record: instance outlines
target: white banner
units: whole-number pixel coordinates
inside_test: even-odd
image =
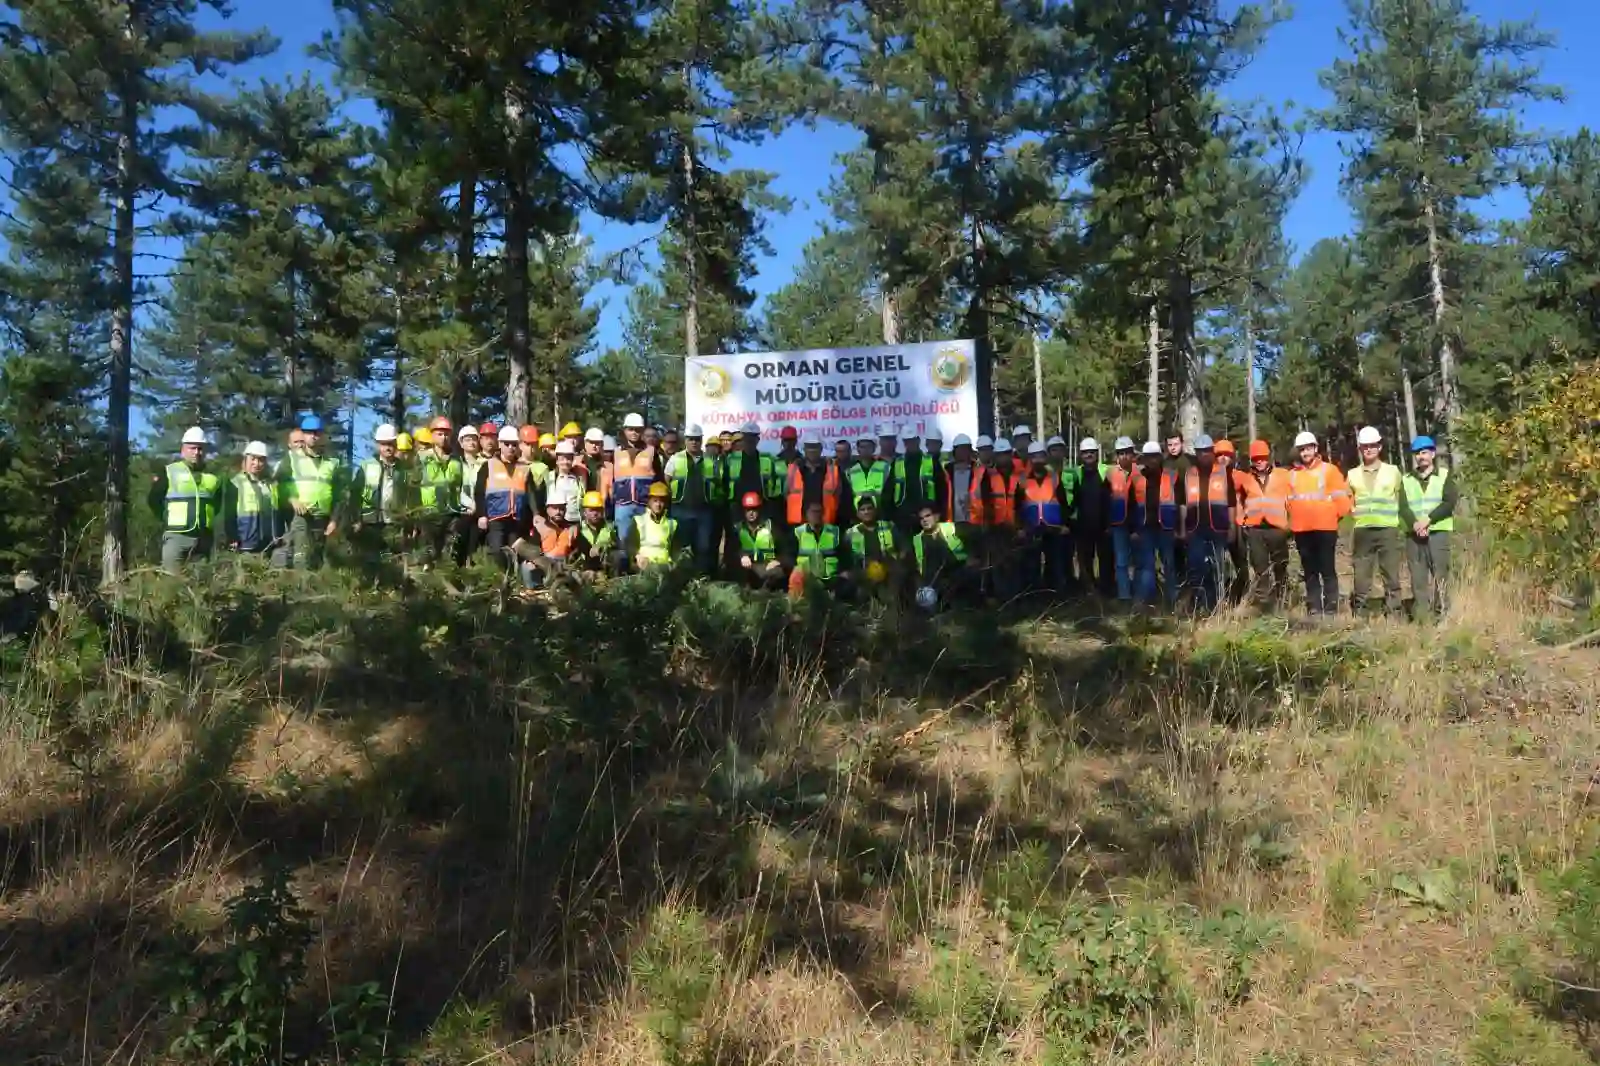
[[[760,429],[762,449],[777,451],[782,427],[794,426],[803,437],[809,432],[817,433],[830,453],[835,441],[877,436],[885,424],[923,436],[937,427],[947,453],[956,434],[978,435],[978,406],[975,345],[970,339],[861,348],[730,354],[687,359],[685,421],[700,425],[708,435],[753,423]]]

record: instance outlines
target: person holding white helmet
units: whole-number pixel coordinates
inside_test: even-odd
[[[801,458],[789,468],[785,476],[783,493],[785,522],[790,532],[804,524],[807,511],[814,504],[821,505],[824,525],[836,525],[839,514],[844,513],[845,495],[844,477],[838,465],[824,458],[822,439],[815,431],[807,431],[801,441]],[[741,503],[748,493],[740,496]]]
[[[848,514],[853,514],[856,500],[863,496],[870,496],[876,501],[883,498],[887,489],[890,471],[888,463],[877,458],[877,441],[871,436],[864,434],[856,439],[856,456],[847,466],[844,474],[849,492]]]
[[[1154,440],[1145,442],[1140,453],[1140,469],[1130,480],[1129,503],[1131,526],[1130,542],[1134,556],[1134,595],[1141,603],[1154,604],[1158,600],[1157,561],[1160,565],[1160,588],[1167,606],[1174,606],[1181,581],[1176,554],[1177,534],[1183,523],[1182,502],[1179,496],[1178,480],[1173,471],[1164,467],[1162,445]]]
[[[620,540],[625,543],[629,540],[633,524],[647,510],[649,486],[661,480],[663,465],[658,449],[646,444],[643,438],[645,422],[641,414],[631,413],[624,418],[622,447],[617,448],[613,441],[613,463],[612,497],[615,530]]]
[[[307,414],[300,421],[302,443],[299,451],[291,450],[279,466],[276,477],[280,504],[292,513],[288,526],[288,559],[294,569],[320,569],[325,559],[326,540],[337,533],[339,517],[345,509],[348,479],[340,459],[326,453],[326,439],[322,418]]]
[[[1351,511],[1351,500],[1347,483],[1339,470],[1321,457],[1316,435],[1303,430],[1293,442],[1299,461],[1290,474],[1289,522],[1302,563],[1308,612],[1316,618],[1335,615],[1340,607],[1336,562],[1339,520]]]
[[[916,427],[908,425],[899,435],[903,451],[891,461],[888,478],[886,518],[898,525],[908,539],[919,529],[919,513],[923,502],[933,502],[938,506],[943,478],[936,459],[922,450]]]
[[[269,448],[263,441],[250,441],[244,450],[240,472],[234,475],[224,488],[223,527],[225,540],[231,550],[245,556],[266,557],[273,568],[282,568],[287,564],[286,527],[279,509],[277,486],[268,473]]]
[[[401,552],[409,535],[408,524],[414,516],[416,501],[412,475],[398,460],[398,433],[393,425],[384,422],[373,432],[377,456],[366,460],[355,470],[350,499],[358,502],[359,511],[352,525],[352,536],[360,541],[370,562]]]
[[[1400,517],[1402,494],[1402,476],[1398,467],[1384,461],[1382,436],[1377,428],[1369,425],[1358,430],[1357,441],[1361,462],[1347,477],[1353,505],[1352,559],[1354,572],[1351,607],[1353,613],[1363,613],[1376,568],[1384,584],[1386,613],[1396,617],[1403,608],[1400,573],[1401,554]]]
[[[1133,599],[1133,562],[1131,512],[1129,495],[1133,478],[1137,476],[1135,443],[1130,437],[1120,436],[1114,443],[1115,461],[1106,474],[1106,509],[1107,535],[1110,542],[1114,580],[1112,587],[1118,601],[1125,604]]]
[[[176,574],[192,559],[211,555],[217,515],[222,502],[221,482],[217,475],[207,470],[207,437],[200,427],[191,427],[182,434],[179,461],[167,465],[160,474],[153,477],[147,500],[152,510],[163,522],[161,565],[167,573]]]
[[[720,441],[710,455],[706,452],[703,428],[691,422],[683,431],[684,451],[673,455],[665,461],[664,472],[670,492],[670,505],[673,516],[678,519],[678,534],[681,542],[687,546],[701,572],[709,577],[714,577],[718,567],[718,537],[726,504],[727,478],[726,459],[720,453]]]
[[[919,531],[911,542],[916,588],[915,601],[920,609],[932,613],[942,603],[974,601],[978,598],[978,582],[966,541],[960,528],[954,521],[941,521],[941,514],[935,504],[926,501],[918,511]],[[960,446],[971,450],[970,442]]]

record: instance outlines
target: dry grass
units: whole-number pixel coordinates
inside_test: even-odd
[[[308,997],[325,1005],[345,980],[377,978],[395,1005],[397,1050],[416,1062],[882,1065],[986,1061],[1065,1063],[1014,929],[995,914],[992,875],[1022,852],[1048,857],[1039,913],[1106,901],[1152,918],[1184,989],[1183,1003],[1139,1040],[1089,1051],[1091,1061],[1225,1064],[1462,1061],[1486,1010],[1508,993],[1501,946],[1541,937],[1549,916],[1535,874],[1563,867],[1597,839],[1587,784],[1599,745],[1600,659],[1531,648],[1527,597],[1475,574],[1438,631],[1385,622],[1289,632],[1302,649],[1348,637],[1384,651],[1357,675],[1328,687],[1267,693],[1277,712],[1258,726],[1229,721],[1226,691],[1202,699],[1133,682],[1111,694],[1095,686],[1100,634],[1048,624],[1029,632],[1021,669],[968,700],[915,692],[890,698],[795,676],[774,697],[737,773],[706,756],[646,767],[642,785],[619,804],[596,788],[576,808],[610,822],[611,850],[584,858],[546,847],[541,811],[564,802],[544,751],[499,752],[509,835],[475,836],[468,814],[472,779],[496,785],[479,753],[442,751],[421,707],[362,726],[314,707],[268,696],[225,764],[198,793],[183,771],[204,753],[213,719],[165,716],[131,719],[112,737],[103,778],[72,771],[15,729],[0,740],[0,882],[0,1041],[35,1061],[161,1062],[167,1038],[146,975],[149,944],[166,929],[216,930],[225,900],[271,849],[297,856],[296,888],[317,924]],[[1018,1004],[1012,1021],[976,1043],[961,1037],[973,1009],[945,995],[951,959],[975,968]],[[1203,930],[1230,908],[1274,930],[1254,954],[1247,995],[1228,989],[1229,948]],[[1395,890],[1395,878],[1446,870],[1458,895],[1450,907],[1421,906]],[[1221,639],[1245,622],[1226,613],[1150,645]],[[1529,876],[1496,886],[1508,861]]]

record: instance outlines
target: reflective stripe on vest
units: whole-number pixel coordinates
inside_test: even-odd
[[[1109,525],[1120,526],[1126,524],[1128,516],[1129,492],[1133,478],[1133,472],[1124,470],[1118,465],[1111,468],[1106,477],[1110,490]]]
[[[1016,525],[1015,502],[1016,479],[998,470],[986,467],[976,467],[969,505],[969,516],[972,524],[989,527],[1010,527]]]
[[[1401,476],[1397,467],[1388,463],[1380,463],[1376,471],[1370,471],[1364,466],[1358,467],[1346,477],[1354,502],[1354,525],[1358,528],[1399,528],[1399,496],[1401,489]]]
[[[378,460],[368,459],[362,465],[362,522],[375,523],[397,517],[390,511],[398,504],[397,492],[402,474],[398,463],[385,468]],[[387,507],[377,488],[386,482],[388,491]]]
[[[592,530],[587,525],[576,527],[578,540],[585,544],[593,562],[605,562],[604,556],[615,549],[617,541],[614,527],[608,523],[603,523],[598,530]]]
[[[777,470],[772,455],[758,452],[757,457],[762,495],[770,499],[776,498],[782,491],[782,477]],[[741,450],[736,450],[725,457],[727,469],[727,481],[732,492],[737,492],[743,470],[743,464],[745,453]]]
[[[958,562],[966,562],[968,557],[966,548],[960,537],[954,522],[946,521],[938,525],[938,532],[952,555]],[[923,575],[925,570],[925,542],[930,538],[928,533],[920,532],[913,540],[913,548],[919,575]]]
[[[462,473],[462,463],[454,457],[442,458],[431,453],[423,458],[422,469],[421,504],[425,509],[437,512],[448,512],[455,507],[452,497],[459,494],[454,490],[459,486]]]
[[[291,497],[305,504],[309,516],[324,518],[330,516],[333,508],[333,483],[338,467],[338,461],[330,455],[317,459],[300,452],[291,452],[289,456],[291,479],[290,485]]]
[[[577,530],[573,525],[559,527],[547,522],[541,524],[539,531],[542,551],[545,556],[558,559],[565,559],[570,553],[576,538]]]
[[[654,565],[671,563],[671,543],[677,527],[677,520],[670,517],[664,517],[658,520],[647,513],[636,520],[635,526],[639,531],[639,545],[637,558],[639,563]]]
[[[1028,528],[1044,526],[1059,527],[1063,525],[1062,510],[1058,495],[1061,489],[1061,481],[1052,471],[1041,481],[1029,476],[1024,481],[1023,521]]]
[[[508,468],[502,460],[494,459],[489,461],[485,495],[485,517],[492,521],[510,519],[525,514],[526,504],[526,468],[520,464]]]
[[[920,502],[927,503],[936,500],[935,465],[931,456],[923,453],[919,459],[918,479],[921,489]],[[904,503],[906,494],[906,458],[902,456],[894,460],[892,468],[893,481],[892,500],[897,505]]]
[[[487,457],[481,456],[471,459],[463,458],[461,462],[463,475],[460,497],[460,507],[463,512],[469,511],[475,506],[474,495],[477,476],[479,471],[487,461]]]
[[[720,502],[726,497],[727,489],[724,464],[721,458],[702,454],[698,462],[701,472],[702,499],[689,501],[689,506],[699,506],[709,503]],[[669,457],[665,469],[671,493],[671,501],[675,504],[684,503],[693,458],[685,452],[679,452]]]
[[[1450,475],[1447,467],[1436,467],[1426,486],[1413,474],[1406,475],[1402,481],[1408,505],[1416,519],[1425,519],[1442,503],[1446,479]],[[1453,516],[1430,524],[1430,531],[1447,532],[1453,530]]]
[[[838,530],[832,525],[825,525],[820,532],[814,533],[809,526],[802,525],[796,531],[798,549],[796,567],[824,580],[831,580],[836,576],[838,569],[838,551],[840,540]]]
[[[1289,473],[1281,468],[1272,468],[1264,483],[1251,472],[1246,478],[1243,524],[1248,527],[1268,526],[1279,529],[1287,529],[1289,525],[1287,506],[1292,487],[1289,481]]]
[[[266,480],[256,480],[241,472],[231,479],[234,489],[235,506],[234,513],[235,536],[243,550],[253,550],[265,546],[274,536],[277,523],[276,504],[274,498],[274,486]]]
[[[788,471],[786,491],[786,520],[790,526],[804,525],[804,478],[802,474],[802,464],[796,462]],[[837,468],[834,464],[825,462],[823,467],[822,494],[823,518],[826,525],[834,525],[838,515],[840,481]]]
[[[1229,525],[1227,498],[1228,482],[1226,471],[1221,466],[1214,466],[1207,480],[1207,529],[1218,532],[1226,532]],[[1185,525],[1192,531],[1200,527],[1200,472],[1198,467],[1190,467],[1185,476],[1185,501],[1188,508]]]
[[[747,524],[740,524],[739,529],[741,554],[749,555],[754,563],[759,564],[772,560],[776,554],[775,540],[770,522],[762,522],[752,534]]]
[[[861,496],[870,495],[881,505],[888,468],[884,463],[875,461],[870,471],[863,468],[858,462],[850,467],[848,474],[852,492],[858,502]]]
[[[217,497],[220,481],[216,474],[203,472],[196,476],[188,464],[180,461],[171,464],[166,468],[167,486],[165,500],[165,531],[171,533],[196,536],[209,532],[213,528]]]
[[[892,559],[895,552],[894,528],[887,523],[879,522],[873,532],[878,551],[874,557]],[[869,557],[869,542],[862,526],[859,524],[850,528],[847,534],[847,538],[854,562],[859,562]]]
[[[1171,471],[1163,469],[1159,477],[1158,521],[1161,529],[1175,530],[1177,526],[1178,511],[1175,492],[1175,480]],[[1133,506],[1133,526],[1142,527],[1146,519],[1148,492],[1148,475],[1141,472],[1138,476],[1132,477],[1130,499]]]
[[[626,448],[616,450],[613,466],[612,494],[616,504],[645,506],[649,488],[655,479],[654,459],[656,454],[653,448],[642,447],[632,453]]]

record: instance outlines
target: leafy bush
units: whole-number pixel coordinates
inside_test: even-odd
[[[1584,859],[1574,864],[1554,879],[1557,912],[1555,920],[1555,930],[1563,948],[1588,975],[1600,975],[1600,849],[1596,849]]]

